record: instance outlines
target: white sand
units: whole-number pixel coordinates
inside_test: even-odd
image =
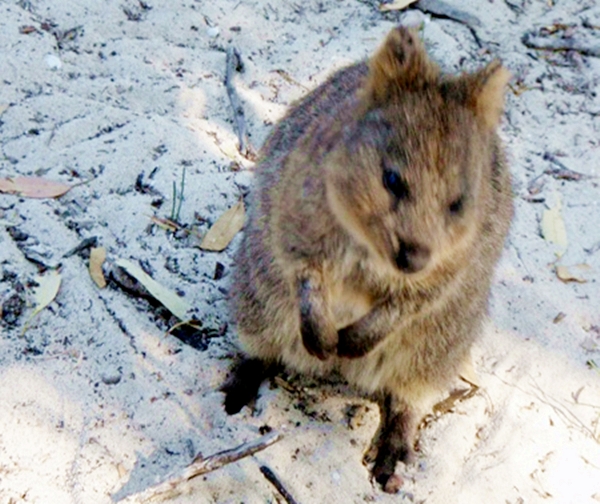
[[[226,48],[231,40],[241,51],[247,71],[235,78],[254,144],[258,147],[288,104],[322,81],[334,69],[368,55],[395,22],[377,12],[376,2],[348,0],[313,2],[222,1],[152,2],[146,11],[138,1],[5,1],[0,4],[0,148],[0,176],[35,175],[70,183],[89,181],[56,200],[29,200],[0,194],[0,303],[15,291],[17,280],[26,286],[38,273],[32,258],[52,267],[61,262],[63,282],[57,298],[20,337],[29,308],[15,326],[0,325],[0,503],[109,503],[141,491],[188,464],[198,451],[208,455],[259,437],[259,427],[267,424],[286,438],[259,454],[192,481],[173,502],[277,502],[277,492],[258,470],[261,463],[269,466],[299,502],[600,503],[600,373],[585,362],[600,364],[600,251],[585,252],[600,243],[599,173],[600,155],[600,61],[594,57],[526,49],[520,39],[526,31],[557,22],[574,24],[573,37],[598,48],[600,38],[581,24],[600,25],[598,2],[483,0],[474,3],[444,0],[480,19],[476,31],[484,46],[511,68],[520,94],[509,94],[503,129],[514,173],[517,215],[493,291],[490,321],[473,355],[482,390],[422,431],[420,456],[414,468],[397,467],[406,482],[400,495],[388,496],[370,483],[361,457],[377,425],[376,407],[334,386],[310,387],[306,392],[312,417],[298,410],[299,398],[281,388],[263,388],[254,415],[246,408],[241,415],[226,417],[217,388],[226,374],[235,336],[231,330],[200,351],[163,334],[167,327],[148,304],[112,287],[99,291],[88,277],[87,261],[76,255],[63,259],[63,254],[91,235],[107,248],[109,263],[120,257],[142,262],[158,282],[183,292],[207,327],[218,328],[228,317],[224,299],[232,253],[238,239],[223,253],[200,252],[193,239],[177,239],[156,227],[149,231],[149,216],[169,217],[173,186],[187,164],[185,196],[180,221],[192,224],[196,214],[212,222],[252,185],[251,164],[237,154],[235,129],[223,81]],[[424,35],[434,57],[448,70],[473,69],[488,59],[465,25],[415,14],[426,21]],[[569,245],[565,251],[541,238],[539,222],[543,211],[560,197]],[[564,252],[559,265],[588,264],[587,283],[562,283],[555,275],[556,252]],[[542,172],[557,166],[543,157],[548,152],[572,169],[593,177],[575,181],[558,180]],[[347,404],[362,404],[369,407],[356,429],[347,428],[344,413]],[[62,31],[79,28],[58,47],[56,37],[40,27],[49,21]],[[541,174],[540,203],[525,201],[528,185]],[[141,172],[156,195],[134,190],[136,179]],[[29,238],[18,242],[5,230],[9,222]],[[225,278],[212,280],[217,260],[225,265]],[[150,205],[161,194],[165,204],[158,210]],[[21,26],[35,26],[34,33],[19,33]],[[242,164],[242,171],[230,171],[232,160]]]

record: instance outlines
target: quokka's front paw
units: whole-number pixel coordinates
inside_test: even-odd
[[[299,283],[298,291],[300,304],[300,331],[303,343],[308,353],[316,357],[321,360],[325,360],[330,356],[335,354],[338,341],[338,336],[337,331],[331,321],[331,314],[323,296],[323,290],[319,283],[305,279]]]
[[[313,323],[302,323],[301,333],[304,346],[308,352],[310,354],[321,360],[327,360],[330,356],[335,354],[338,343],[337,333],[334,331],[323,331]],[[325,334],[327,332],[330,334]]]
[[[339,330],[338,332],[337,355],[341,357],[350,358],[357,358],[366,355],[371,349],[371,345],[367,345],[368,341],[361,337],[353,330],[353,326],[351,325]]]

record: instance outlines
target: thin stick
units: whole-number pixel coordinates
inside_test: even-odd
[[[255,152],[249,140],[247,130],[244,110],[233,84],[233,79],[234,71],[243,71],[243,66],[240,53],[235,47],[229,45],[226,55],[226,70],[224,82],[233,111],[239,142],[238,148],[240,153],[247,158],[252,160],[255,156]]]
[[[482,43],[475,29],[481,26],[480,20],[476,17],[462,10],[452,6],[441,0],[420,0],[413,6],[417,9],[432,16],[433,18],[446,19],[457,22],[464,25],[471,33],[476,43],[480,47],[482,47]]]
[[[260,466],[260,470],[267,480],[273,485],[288,504],[298,504],[296,500],[292,496],[283,485],[282,483],[269,467],[264,465]]]
[[[135,502],[146,502],[156,498],[165,494],[172,496],[176,496],[182,492],[181,486],[190,480],[196,477],[213,471],[233,462],[252,455],[263,450],[281,439],[283,435],[276,433],[270,433],[254,441],[243,444],[235,448],[219,452],[206,458],[198,454],[190,465],[178,474],[171,476],[165,481],[136,494],[128,495],[117,502],[122,502],[135,496]]]
[[[600,57],[600,45],[597,39],[584,35],[582,37],[562,38],[554,38],[545,37],[534,32],[528,32],[523,35],[522,40],[523,44],[527,47],[533,49],[561,52],[559,51],[573,51],[579,53],[584,56]]]
[[[175,221],[179,223],[180,214],[182,206],[184,200],[185,180],[186,171],[186,167],[184,165],[182,175],[180,192],[179,193],[178,197],[179,201],[178,202],[178,206]]]
[[[170,218],[171,219],[169,220],[176,221],[175,210],[176,210],[177,190],[176,183],[174,180],[172,183],[172,208]]]

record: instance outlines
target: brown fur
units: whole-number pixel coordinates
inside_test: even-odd
[[[382,486],[392,474],[397,460],[410,461],[417,425],[433,399],[458,375],[485,316],[493,268],[501,252],[512,214],[510,178],[496,129],[502,115],[504,90],[510,74],[496,61],[474,74],[445,76],[427,56],[415,32],[401,27],[392,31],[370,62],[353,65],[340,71],[296,105],[276,127],[262,150],[248,224],[238,254],[233,286],[233,307],[240,339],[250,363],[237,379],[235,371],[225,387],[230,414],[240,409],[264,377],[270,365],[277,363],[297,372],[325,375],[338,371],[354,386],[377,397],[382,411],[381,429],[374,440],[373,473]],[[259,369],[251,387],[243,386],[252,369]]]

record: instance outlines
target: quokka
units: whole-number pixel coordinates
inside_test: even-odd
[[[223,386],[226,411],[232,415],[256,397],[261,382],[279,365],[295,372],[324,376],[335,371],[378,403],[382,420],[368,452],[373,476],[386,490],[398,461],[411,462],[418,425],[439,394],[445,392],[470,358],[470,351],[486,313],[493,270],[503,248],[513,212],[510,174],[496,129],[501,119],[509,73],[497,60],[473,73],[446,75],[428,57],[416,32],[403,27],[392,30],[371,59],[344,68],[292,107],[270,135],[260,154],[248,220],[236,260],[232,292],[233,312],[244,354]]]

